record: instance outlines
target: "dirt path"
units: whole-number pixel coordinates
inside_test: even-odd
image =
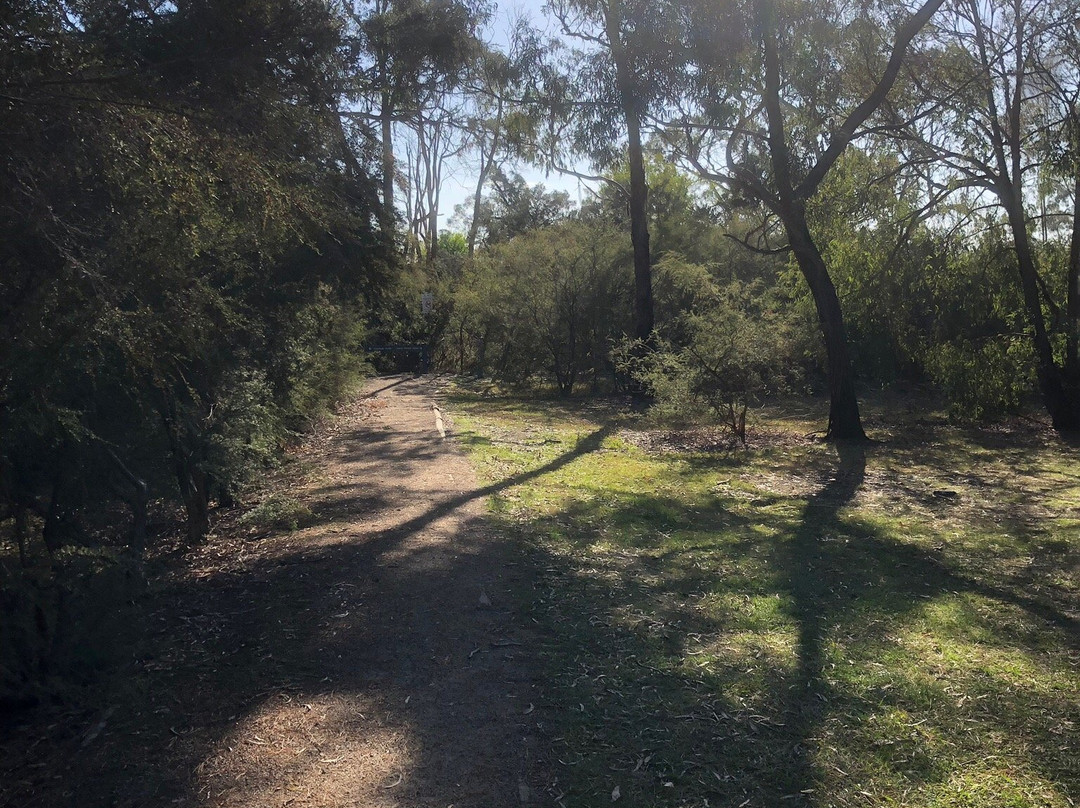
[[[350,427],[329,445],[316,495],[316,514],[342,512],[344,517],[300,536],[312,545],[349,547],[360,560],[326,573],[326,594],[334,593],[322,616],[327,688],[293,695],[291,703],[272,698],[234,730],[234,741],[208,760],[203,782],[234,783],[213,805],[286,804],[389,806],[507,806],[529,801],[533,751],[529,739],[532,674],[509,605],[510,556],[476,520],[484,508],[472,469],[460,451],[441,437],[446,425],[429,380],[380,379],[368,390],[368,413],[354,415]],[[266,740],[266,746],[242,742],[257,736]]]
[[[150,658],[142,661],[140,692],[120,691],[66,733],[62,725],[48,738],[9,746],[38,748],[19,768],[24,787],[0,795],[0,804],[41,805],[331,806],[385,807],[538,805],[544,777],[537,756],[533,645],[511,603],[514,589],[528,583],[516,553],[482,524],[483,502],[471,467],[451,439],[441,438],[434,381],[400,377],[376,381],[329,438],[309,448],[305,460],[317,470],[299,498],[312,510],[314,525],[284,535],[209,544],[157,593]],[[56,752],[56,761],[34,772],[30,769],[47,747]]]

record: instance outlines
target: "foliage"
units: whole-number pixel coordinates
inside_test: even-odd
[[[519,385],[538,379],[554,382],[560,393],[567,396],[587,376],[595,387],[610,372],[609,353],[611,342],[622,334],[629,316],[630,272],[626,250],[620,249],[612,231],[600,223],[567,222],[551,227],[530,231],[508,242],[483,251],[467,269],[455,298],[454,323],[449,332],[460,332],[459,351],[470,354],[474,371]]]
[[[322,4],[251,0],[240,4],[153,5],[146,15],[122,3],[72,7],[20,3],[4,33],[11,54],[3,78],[7,100],[0,112],[4,131],[0,265],[0,494],[18,523],[27,512],[43,514],[47,542],[54,549],[78,536],[78,526],[116,497],[144,510],[148,494],[178,495],[187,508],[193,538],[205,531],[210,497],[228,498],[260,467],[273,460],[287,436],[345,391],[360,369],[365,310],[389,275],[390,259],[372,224],[377,212],[373,189],[333,113],[342,44],[340,22]]]
[[[792,352],[796,343],[791,337],[792,324],[783,316],[758,305],[765,298],[761,284],[741,285],[738,281],[720,286],[698,267],[697,292],[691,306],[670,326],[678,341],[661,340],[651,352],[636,351],[631,343],[622,345],[619,355],[623,367],[653,393],[658,416],[693,422],[704,410],[725,424],[745,444],[747,409],[792,388],[798,363]],[[693,268],[670,261],[658,267],[660,276],[680,273],[683,284]]]
[[[566,192],[548,191],[542,184],[531,186],[519,173],[508,177],[500,171],[493,171],[490,192],[482,197],[474,218],[470,220],[470,228],[475,227],[479,242],[492,245],[503,243],[527,232],[552,225],[568,216],[570,212],[570,200]]]
[[[932,346],[926,351],[924,360],[927,372],[945,394],[950,404],[950,414],[962,421],[981,420],[1018,412],[1034,385],[1034,360],[1030,342],[1022,337],[1004,337],[976,342],[948,342]]]

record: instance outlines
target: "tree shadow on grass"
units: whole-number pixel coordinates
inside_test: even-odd
[[[979,664],[923,678],[898,637],[934,603],[967,610],[973,599],[996,603],[1028,620],[1016,630],[979,614],[960,614],[982,642],[1041,666],[1044,650],[1077,649],[1076,620],[1052,602],[1031,595],[1021,584],[959,570],[942,554],[888,535],[845,511],[865,477],[865,456],[841,446],[835,473],[798,511],[728,508],[722,499],[693,501],[641,493],[613,506],[581,501],[555,516],[520,524],[469,516],[452,535],[453,551],[402,548],[410,538],[479,499],[554,472],[600,447],[612,428],[603,426],[543,466],[474,491],[447,493],[389,528],[368,533],[355,543],[293,545],[235,568],[174,577],[158,588],[151,602],[154,637],[147,654],[106,695],[102,710],[55,716],[3,743],[5,778],[0,805],[283,805],[291,797],[320,805],[368,792],[337,769],[353,736],[408,735],[413,756],[379,783],[381,800],[409,806],[514,804],[519,777],[540,786],[546,770],[535,734],[550,731],[565,805],[608,805],[616,785],[626,804],[824,805],[860,799],[859,790],[936,788],[956,775],[955,762],[1000,754],[1064,788],[1076,788],[1077,739],[1061,722],[1080,722],[1073,692],[1024,688]],[[361,481],[365,497],[385,498],[433,449],[382,440],[363,455],[388,468],[383,479]],[[279,746],[280,731],[314,709],[334,730],[341,746],[299,751]],[[483,538],[491,530],[531,536],[526,548]],[[518,599],[532,602],[537,629],[513,610]],[[348,515],[329,507],[312,509],[324,525]],[[447,616],[464,611],[477,616],[463,627]],[[479,591],[490,593],[494,607],[476,609]],[[506,743],[505,727],[531,741]],[[229,748],[247,751],[229,769]],[[556,548],[546,536],[555,529],[565,534]],[[592,545],[601,540],[616,551],[601,554]],[[992,715],[970,705],[994,702]],[[474,753],[496,747],[499,760]],[[549,681],[535,681],[541,662]]]
[[[785,694],[783,712],[793,737],[789,756],[791,792],[809,803],[816,803],[813,794],[821,777],[809,742],[821,721],[829,700],[823,678],[824,660],[824,645],[830,613],[825,606],[835,592],[838,581],[829,579],[829,570],[822,565],[821,549],[824,542],[840,529],[839,516],[841,509],[852,501],[864,481],[866,468],[865,448],[859,443],[837,443],[838,466],[832,480],[809,498],[792,537],[779,544],[777,563],[784,572],[790,603],[790,611],[797,624],[796,669]],[[849,597],[859,597],[853,591]]]
[[[995,682],[982,661],[974,663],[972,671],[952,670],[936,682],[915,672],[929,660],[918,659],[927,649],[905,649],[902,637],[908,628],[924,619],[923,606],[941,601],[969,602],[972,597],[1023,613],[1030,630],[1024,635],[1015,633],[1007,622],[984,621],[980,641],[1027,660],[1040,655],[1048,643],[1065,655],[1080,648],[1080,622],[1053,604],[1030,595],[1021,580],[1006,586],[985,571],[980,575],[955,569],[938,551],[894,537],[844,511],[866,479],[866,458],[862,447],[839,445],[835,476],[810,498],[790,538],[778,544],[776,563],[786,576],[791,615],[797,623],[797,669],[788,689],[784,713],[794,739],[790,755],[793,785],[806,805],[831,805],[830,789],[842,786],[844,778],[822,767],[829,744],[862,737],[867,747],[853,751],[853,763],[862,755],[877,769],[910,786],[939,786],[957,773],[944,749],[967,746],[976,755],[1003,752],[1003,748],[971,741],[951,705],[959,698],[994,697],[994,714],[979,715],[978,721],[989,735],[995,731],[1023,739],[1017,749],[1030,745],[1042,751],[1032,755],[1021,753],[1009,764],[1040,771],[1047,781],[1072,789],[1060,750],[1047,716],[1029,707],[1040,698],[1013,683]],[[907,670],[897,671],[876,691],[863,689],[874,677],[863,677],[853,689],[853,678],[834,671],[845,666],[899,666],[902,658]],[[912,717],[902,729],[868,728],[869,721],[892,713],[920,716],[929,734],[921,739],[907,734],[917,721]],[[1053,699],[1060,708],[1069,703],[1067,699]]]
[[[737,513],[707,512],[701,503],[644,495],[628,497],[620,510],[580,501],[553,518],[537,520],[530,528],[538,547],[554,547],[536,614],[548,631],[555,709],[561,713],[558,750],[567,805],[606,805],[615,786],[632,804],[829,805],[864,800],[908,799],[929,804],[964,777],[990,777],[984,770],[971,774],[972,761],[1003,760],[982,806],[995,804],[993,790],[1011,783],[1069,793],[1080,785],[1074,763],[1080,744],[1066,729],[1080,720],[1076,697],[1077,620],[1054,603],[1031,595],[1020,580],[1009,583],[956,567],[941,554],[868,523],[849,507],[866,478],[866,457],[859,446],[839,446],[834,474],[794,516],[740,508]],[[643,517],[654,533],[627,532],[622,542],[596,525],[626,526]],[[957,613],[956,626],[940,625],[938,613]],[[548,537],[553,526],[577,541]],[[1031,682],[1014,672],[1031,668]],[[939,640],[956,648],[933,650]]]

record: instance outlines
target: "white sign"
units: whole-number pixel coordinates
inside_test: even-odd
[[[427,292],[421,293],[421,310],[423,315],[427,315],[432,312],[434,304],[434,297],[433,293]]]

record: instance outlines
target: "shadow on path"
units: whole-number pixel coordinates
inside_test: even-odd
[[[547,784],[545,750],[539,745],[536,644],[517,606],[533,592],[532,566],[516,545],[495,534],[477,506],[482,498],[554,471],[598,448],[611,428],[601,428],[543,467],[488,486],[475,488],[467,461],[431,433],[429,386],[408,377],[375,391],[395,398],[375,418],[332,440],[324,455],[342,471],[314,490],[316,523],[299,532],[250,543],[220,540],[194,552],[188,569],[174,569],[158,581],[146,604],[152,635],[141,657],[102,689],[102,708],[66,713],[41,709],[4,740],[0,806],[259,806],[472,807],[537,805]],[[395,423],[396,406],[411,408]]]

